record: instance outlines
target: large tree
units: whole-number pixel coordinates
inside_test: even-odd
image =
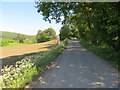
[[[55,39],[56,39],[56,33],[54,29],[50,28],[46,29],[44,31],[40,30],[39,30],[37,35],[36,36],[37,41],[38,43],[48,41]]]
[[[56,33],[54,29],[50,28],[46,29],[43,31],[45,32],[48,37],[49,35],[52,39],[56,39]]]
[[[47,21],[51,22],[52,19],[56,20],[57,23],[61,21],[61,16],[64,16],[64,20],[61,22],[63,23],[71,25],[75,25],[73,26],[77,28],[72,30],[78,30],[78,32],[79,38],[83,38],[91,40],[93,44],[97,45],[104,44],[105,44],[110,47],[114,49],[119,51],[120,49],[120,27],[118,26],[120,22],[120,17],[119,19],[120,13],[120,6],[119,2],[85,2],[87,3],[83,2],[84,3],[80,2],[40,2],[38,1],[37,5],[38,13],[41,13],[44,17],[43,19]]]

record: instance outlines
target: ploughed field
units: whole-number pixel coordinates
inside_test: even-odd
[[[50,49],[56,44],[56,40],[51,40],[53,41],[44,42],[42,43],[32,44],[20,46],[8,47],[1,47],[0,49],[1,55],[0,53],[0,58],[2,58],[2,61],[5,62],[9,60],[11,60],[19,56],[30,54],[34,53],[38,54],[36,53],[40,52],[38,53],[49,50]]]

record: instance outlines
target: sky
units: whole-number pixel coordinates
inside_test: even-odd
[[[55,21],[52,21],[52,23],[46,22],[43,20],[43,16],[38,13],[37,14],[37,9],[35,7],[35,3],[34,1],[28,2],[29,1],[25,2],[15,2],[14,0],[10,2],[3,0],[5,1],[0,2],[0,31],[7,31],[19,33],[30,35],[36,35],[38,31],[39,30],[43,30],[51,27],[52,28],[56,31],[57,35],[59,35],[59,31],[62,26],[61,23],[57,24],[56,23]]]

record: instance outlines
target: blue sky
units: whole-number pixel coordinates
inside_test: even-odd
[[[46,22],[43,20],[43,16],[38,13],[37,14],[37,9],[33,6],[35,6],[35,2],[0,2],[0,16],[2,20],[2,22],[0,19],[0,30],[3,31],[8,31],[13,32],[26,34],[31,35],[36,35],[38,30],[40,29],[42,30],[46,29],[50,27],[54,29],[55,29],[55,30],[58,36],[59,32],[59,31],[62,25],[60,24],[56,24],[55,21],[52,21],[52,23]]]

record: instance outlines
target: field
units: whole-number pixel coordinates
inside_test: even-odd
[[[24,43],[20,43],[16,40],[13,39],[20,33],[16,33],[10,32],[0,31],[0,46],[4,47],[9,46],[17,46],[21,45],[30,44],[36,43],[36,36],[27,35],[23,34],[19,34],[21,35],[25,35],[23,36],[27,39],[24,40]]]
[[[9,32],[4,31],[0,31],[0,38],[11,39],[12,39],[18,35],[16,34],[20,34],[19,33]],[[23,35],[25,35],[26,38],[31,38],[35,37],[35,36],[22,34]]]
[[[0,51],[2,51],[2,56],[1,54],[0,58],[2,58],[3,64],[7,63],[5,64],[11,64],[11,62],[17,61],[18,58],[23,56],[30,55],[28,54],[32,55],[30,54],[40,53],[44,51],[46,51],[50,49],[54,46],[55,46],[56,42],[56,40],[51,40],[53,41],[43,42],[45,43],[32,44],[19,46],[9,47],[2,47],[1,46]]]
[[[28,44],[26,43],[19,43],[15,40],[3,38],[0,38],[0,45],[1,47],[12,46],[18,46]]]

